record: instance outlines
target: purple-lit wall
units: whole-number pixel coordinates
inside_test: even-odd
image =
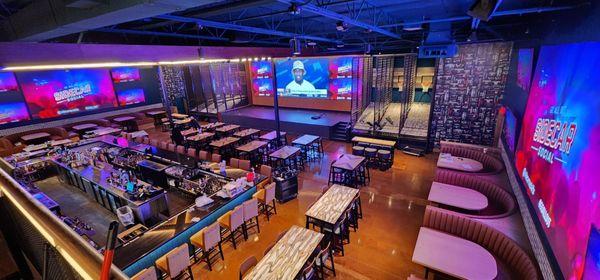
[[[206,47],[182,46],[136,45],[87,44],[32,43],[22,42],[1,42],[0,47],[0,66],[9,66],[66,63],[111,62],[161,61],[198,59],[200,55],[205,58],[231,58],[263,56],[279,57],[288,56],[291,52],[286,48],[265,48],[243,47]]]

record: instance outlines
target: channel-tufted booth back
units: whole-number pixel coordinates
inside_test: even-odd
[[[518,279],[533,280],[540,279],[537,268],[535,264],[530,257],[518,244],[501,232],[481,222],[458,213],[431,206],[427,206],[424,214],[423,226],[450,234],[473,242],[480,245],[490,252],[502,264],[498,264],[499,271],[497,279],[507,276],[508,279]]]
[[[459,186],[475,190],[486,196],[489,202],[488,211],[484,210],[481,214],[464,214],[468,216],[479,218],[499,218],[507,216],[513,213],[516,208],[516,203],[514,197],[502,187],[482,179],[479,177],[460,172],[438,168],[436,172],[434,181],[441,183]],[[499,209],[489,209],[489,207],[494,207]]]
[[[504,170],[504,166],[501,160],[490,154],[479,151],[474,149],[466,148],[454,145],[445,145],[441,146],[440,153],[448,153],[454,156],[462,157],[472,159],[478,161],[482,163],[484,168],[481,172],[469,172],[470,174],[487,175],[491,175],[496,174]]]
[[[481,152],[483,152],[485,148],[487,150],[487,154],[489,154],[499,159],[501,159],[502,158],[501,153],[501,149],[496,147],[488,146],[477,145],[473,144],[463,143],[448,141],[440,141],[440,147],[442,148],[447,147],[451,147],[467,149],[468,149]]]

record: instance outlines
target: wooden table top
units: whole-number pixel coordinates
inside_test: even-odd
[[[21,136],[21,139],[25,141],[35,140],[38,139],[52,136],[48,133],[44,132],[36,132],[38,133],[34,133]]]
[[[276,131],[272,131],[270,132],[265,134],[259,137],[261,138],[259,139],[266,140],[270,141],[276,139]],[[286,132],[282,131],[280,131],[280,136],[285,136],[286,134]]]
[[[83,123],[85,124],[80,124],[72,127],[72,129],[76,130],[77,131],[93,128],[98,127],[98,125],[97,124],[89,123]]]
[[[470,241],[439,231],[421,226],[413,254],[412,261],[421,265],[461,279],[494,279],[497,275],[497,265],[493,256],[485,249],[479,245]]]
[[[184,137],[187,136],[192,135],[198,133],[198,129],[197,131],[195,128],[191,128],[186,130],[181,131],[181,133]]]
[[[358,194],[360,190],[340,185],[333,184],[325,194],[315,202],[311,208],[306,211],[306,216],[328,223],[334,225],[348,208],[353,200]]]
[[[352,171],[356,169],[359,165],[365,161],[365,157],[353,155],[351,154],[343,154],[332,166],[334,167]]]
[[[221,132],[228,132],[239,128],[240,127],[239,125],[232,124],[228,125],[222,126],[218,128],[216,128],[216,131]]]
[[[251,128],[247,128],[249,129],[242,130],[235,133],[234,132],[234,136],[242,138],[243,137],[247,137],[249,136],[260,132],[260,130]]]
[[[224,125],[226,124],[221,122],[220,122],[217,122],[213,123],[208,123],[200,126],[204,129],[211,129],[223,126]]]
[[[300,148],[291,146],[283,146],[283,147],[272,153],[268,156],[282,159],[286,159],[291,156],[299,152],[300,150]]]
[[[308,145],[318,140],[321,137],[313,135],[306,134],[292,141],[292,144],[303,145],[303,146]]]
[[[90,134],[98,136],[116,133],[123,131],[119,128],[106,127],[102,127],[94,130],[88,131],[87,130],[87,134]]]
[[[216,134],[208,132],[204,132],[202,133],[191,136],[186,137],[186,140],[191,141],[202,141],[214,136]]]
[[[450,169],[469,172],[478,172],[483,170],[483,164],[477,161],[472,159],[454,156],[446,153],[441,153],[438,159],[437,166],[438,167]]]
[[[210,144],[210,146],[216,147],[218,148],[226,146],[234,143],[240,140],[236,137],[226,137],[216,140],[212,141]]]
[[[155,116],[159,116],[161,115],[166,114],[166,111],[160,110],[158,110],[156,111],[145,112],[147,113],[145,114],[153,117]]]
[[[352,142],[355,142],[364,143],[377,145],[384,146],[392,147],[395,146],[395,141],[386,140],[380,139],[364,137],[356,136],[352,138]]]
[[[173,113],[170,115],[174,118],[183,119],[188,118],[188,115],[185,114]]]
[[[436,182],[433,182],[429,193],[428,200],[434,202],[446,205],[474,211],[479,211],[485,209],[488,205],[488,200],[486,196],[475,190],[458,186]]]
[[[118,122],[122,122],[129,121],[135,119],[135,117],[131,116],[122,116],[124,117],[120,117],[113,119],[113,121]]]
[[[309,258],[321,241],[324,235],[320,233],[294,225],[287,232],[263,258],[258,263],[251,272],[244,277],[245,280],[294,279],[298,275]]]
[[[183,119],[177,119],[173,120],[173,123],[178,124],[186,124],[191,122],[193,120],[190,118],[185,118]]]
[[[243,152],[251,152],[262,147],[263,147],[269,143],[265,141],[255,140],[243,145],[236,148],[236,149]]]

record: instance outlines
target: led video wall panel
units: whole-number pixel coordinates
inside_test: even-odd
[[[599,250],[597,233],[592,230],[600,225],[600,186],[599,182],[600,150],[600,83],[600,42],[552,46],[545,46],[541,48],[522,125],[521,135],[516,154],[516,166],[541,225],[562,272],[566,279],[579,279],[583,277],[586,258],[598,259]],[[598,265],[589,268],[585,267],[586,275],[598,275]]]

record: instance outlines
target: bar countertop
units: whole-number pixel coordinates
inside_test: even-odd
[[[235,198],[225,199],[215,195],[212,198],[214,202],[206,206],[199,208],[192,206],[186,210],[172,217],[166,221],[145,232],[139,237],[128,243],[115,249],[113,263],[119,268],[124,269],[162,245],[188,229],[217,210],[222,207]],[[245,191],[235,196],[238,197],[254,188],[252,187],[247,187]]]

